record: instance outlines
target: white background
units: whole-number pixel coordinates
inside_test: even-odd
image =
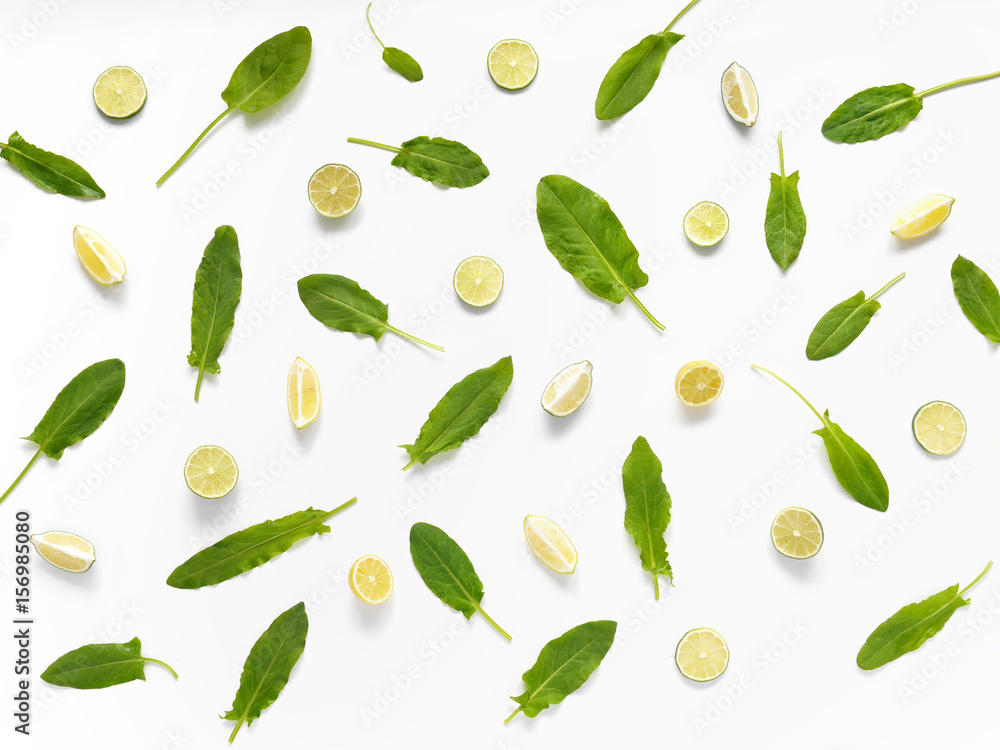
[[[853,662],[869,631],[902,605],[974,576],[998,553],[995,457],[1000,431],[993,376],[996,352],[956,309],[948,269],[959,251],[999,275],[994,238],[997,80],[935,95],[910,127],[879,142],[846,147],[823,140],[819,125],[842,99],[868,86],[906,81],[919,89],[996,68],[997,4],[704,0],[675,27],[689,36],[671,52],[655,89],[636,110],[610,126],[593,119],[594,94],[618,54],[668,23],[682,3],[514,0],[490,4],[440,0],[393,4],[381,36],[419,59],[427,77],[412,85],[386,69],[364,26],[364,3],[232,0],[152,3],[41,1],[8,3],[0,43],[5,94],[2,126],[41,146],[79,159],[109,194],[91,203],[46,194],[0,164],[4,342],[0,476],[13,479],[33,452],[23,441],[59,389],[84,366],[113,355],[127,362],[128,385],[111,419],[58,463],[43,458],[0,510],[1,612],[11,612],[14,511],[29,508],[34,530],[69,529],[95,542],[99,560],[86,576],[65,575],[36,559],[33,572],[35,699],[32,747],[222,748],[231,726],[216,717],[230,707],[247,651],[273,618],[299,600],[310,607],[307,648],[278,702],[236,740],[240,746],[553,748],[643,744],[851,748],[896,744],[984,746],[993,733],[1000,571],[986,578],[944,631],[921,650],[871,674]],[[637,294],[668,328],[660,334],[627,302],[615,308],[589,294],[547,253],[534,219],[534,185],[546,173],[567,173],[607,197],[638,247],[651,282]],[[163,584],[171,569],[220,534],[311,506],[330,508],[357,494],[360,503],[275,562],[214,588],[179,592]],[[219,96],[237,62],[261,41],[298,23],[310,27],[315,44],[308,75],[290,97],[260,116],[230,115],[160,190],[153,183],[224,106]],[[245,279],[236,332],[194,404],[195,371],[187,366],[192,279],[206,243],[223,222],[238,230]],[[619,621],[617,647],[583,689],[536,719],[501,724],[542,644],[578,623],[601,617]],[[515,382],[480,440],[404,474],[405,452],[429,410],[452,382],[511,353]],[[674,511],[667,538],[677,586],[657,604],[623,524],[620,463],[640,433],[661,457]],[[427,592],[408,558],[407,529],[417,519],[440,525],[467,550],[485,584],[484,607],[515,636],[508,645],[478,616],[468,624]],[[392,323],[447,348],[443,356],[387,336],[380,342],[328,330],[310,317],[295,295],[294,280],[314,271],[346,274],[389,304]],[[892,490],[888,513],[859,506],[839,488],[811,430],[819,426],[803,404],[749,364],[763,363],[789,379],[877,457]],[[148,666],[148,681],[92,692],[51,689],[36,679],[44,666],[72,647],[134,636],[182,677]],[[390,154],[345,143],[348,135],[396,143],[424,133],[456,138],[480,153],[493,173],[476,188],[444,191],[389,166]],[[799,170],[809,230],[800,259],[783,275],[766,253],[762,228],[777,129],[783,127],[787,170]],[[806,337],[823,311],[861,289],[870,293],[904,270],[869,329],[844,354],[817,364],[804,359]],[[969,419],[969,440],[952,461],[930,458],[911,439],[912,412],[934,398],[955,402]],[[225,445],[243,470],[233,498],[201,501],[186,489],[180,472],[188,452],[205,442]],[[306,179],[327,161],[351,164],[365,185],[360,208],[345,221],[322,220],[306,201]],[[672,652],[683,632],[710,625],[726,636],[733,656],[724,678],[699,686],[678,676]],[[139,69],[151,89],[144,112],[123,124],[103,120],[90,99],[94,78],[115,63]],[[813,508],[827,531],[824,551],[808,563],[781,559],[767,539],[772,515],[789,504]],[[530,556],[520,530],[528,512],[560,519],[581,553],[576,575],[559,579]],[[510,35],[530,40],[542,59],[537,81],[517,95],[495,89],[483,64],[493,42]],[[70,230],[79,223],[103,234],[127,260],[127,281],[111,293],[98,289],[74,260]],[[477,313],[451,297],[454,266],[472,253],[495,257],[507,275],[500,302]],[[538,408],[540,390],[563,365],[586,358],[594,364],[594,393],[578,414],[559,422]],[[325,406],[318,422],[297,435],[285,414],[284,378],[296,355],[320,371]],[[892,214],[931,192],[956,196],[953,218],[927,240],[902,244],[887,232]],[[726,390],[709,410],[685,411],[672,392],[677,368],[699,357],[725,366]],[[719,101],[719,76],[736,59],[752,73],[761,97],[760,119],[750,131],[730,121]],[[350,562],[366,552],[384,556],[396,576],[392,600],[376,609],[360,604],[344,584]],[[732,219],[731,233],[714,251],[696,252],[679,231],[683,212],[702,198],[722,202]],[[13,642],[1,646],[3,696],[13,691]],[[745,501],[780,478],[778,487],[734,524]],[[3,747],[13,746],[10,711],[4,709]]]

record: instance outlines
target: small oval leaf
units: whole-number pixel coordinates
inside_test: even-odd
[[[409,81],[416,82],[423,80],[423,73],[420,65],[414,58],[404,51],[394,47],[386,47],[383,51],[383,59],[389,68],[401,75]]]

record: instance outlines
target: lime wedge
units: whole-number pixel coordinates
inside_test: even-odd
[[[555,375],[545,388],[541,400],[541,405],[545,411],[557,417],[565,417],[573,413],[581,407],[588,397],[591,391],[593,381],[591,363],[585,360],[568,366]]]
[[[544,565],[554,572],[562,574],[573,574],[578,562],[578,554],[570,539],[560,527],[548,518],[536,515],[529,515],[524,518],[523,526],[525,538],[532,551]]]
[[[726,110],[734,120],[748,127],[753,126],[758,116],[759,102],[754,82],[748,72],[735,61],[723,74],[721,82],[722,96]]]
[[[797,507],[789,507],[779,512],[773,520],[771,530],[771,540],[776,550],[784,556],[794,559],[806,559],[815,556],[822,546],[824,538],[823,529],[817,517],[810,511]]]
[[[299,431],[313,422],[317,417],[321,407],[321,395],[318,374],[314,368],[301,358],[297,356],[289,371],[287,381],[287,400],[289,416]]]
[[[29,540],[39,555],[48,563],[61,570],[73,573],[83,573],[90,569],[96,559],[94,546],[89,541],[69,532],[57,531],[50,531],[32,535]]]
[[[103,72],[98,78],[93,87],[93,98],[98,109],[106,116],[113,119],[127,119],[139,113],[146,102],[147,92],[143,79],[135,70],[126,66],[115,66]]]
[[[77,225],[73,232],[74,249],[80,262],[89,275],[98,283],[105,286],[109,286],[121,283],[125,277],[126,269],[124,261],[115,249],[102,237],[92,230]]]
[[[919,200],[902,209],[893,219],[891,229],[892,234],[903,239],[910,239],[924,236],[939,227],[950,215],[955,199],[951,197],[942,195],[930,195]]]

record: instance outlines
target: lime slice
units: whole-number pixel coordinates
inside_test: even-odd
[[[933,401],[919,408],[913,419],[912,426],[915,439],[922,448],[934,455],[951,455],[961,447],[966,436],[967,426],[963,414],[952,404],[941,401]]]
[[[807,559],[816,555],[822,547],[824,536],[822,527],[817,517],[810,511],[797,507],[789,507],[779,512],[773,520],[771,530],[771,540],[776,550],[784,556],[795,559]]]
[[[460,262],[454,274],[453,285],[456,293],[463,302],[475,307],[485,307],[495,302],[500,295],[503,285],[503,271],[496,262],[489,258],[481,256],[472,256]]]
[[[696,360],[686,364],[678,371],[675,381],[675,389],[678,397],[685,405],[695,407],[707,406],[717,400],[724,386],[724,378],[721,370],[711,362]]]
[[[688,240],[700,247],[709,247],[717,244],[728,234],[729,224],[729,217],[723,208],[717,204],[709,201],[703,201],[691,208],[684,217],[683,224],[684,232]]]
[[[50,531],[32,535],[29,540],[41,558],[50,564],[61,570],[73,573],[83,573],[90,569],[96,559],[94,546],[87,540],[72,533],[60,531]]]
[[[147,91],[142,77],[132,68],[125,66],[114,66],[103,72],[98,78],[93,87],[93,98],[98,109],[106,116],[113,119],[127,119],[141,111],[146,101]]]
[[[198,496],[208,499],[220,498],[228,494],[236,485],[238,478],[238,467],[232,455],[220,447],[211,445],[198,447],[189,457],[184,468],[184,475],[188,488]]]
[[[538,57],[532,46],[524,41],[516,39],[505,39],[497,43],[490,51],[488,57],[488,67],[489,73],[494,82],[500,87],[507,90],[519,90],[528,86],[535,78],[538,68]]]
[[[679,642],[675,654],[675,662],[682,675],[694,681],[703,682],[714,680],[726,671],[729,659],[729,652],[726,642],[719,633],[710,628],[699,628],[687,632]]]
[[[924,236],[940,226],[950,215],[955,198],[942,195],[930,195],[919,200],[904,208],[893,218],[891,232],[895,236],[905,239],[910,239]]]
[[[592,364],[588,361],[584,361],[570,365],[559,372],[548,384],[543,392],[541,403],[543,409],[550,414],[557,417],[564,417],[570,415],[580,408],[589,396],[592,386]]]
[[[350,168],[341,164],[328,164],[315,171],[308,182],[308,191],[310,202],[319,214],[329,218],[341,218],[351,213],[357,206],[360,200],[362,190],[359,176]]]
[[[321,405],[321,395],[318,375],[313,367],[298,356],[289,370],[287,381],[287,399],[289,416],[297,429],[302,429],[313,422],[318,415]]]
[[[126,269],[123,259],[111,245],[102,237],[92,230],[77,225],[73,232],[73,242],[76,253],[80,262],[89,275],[101,285],[109,286],[121,283],[125,277]]]
[[[754,82],[748,72],[734,61],[723,75],[721,81],[722,98],[727,111],[733,119],[749,127],[754,125],[758,115],[759,104],[758,97]]]
[[[569,538],[561,528],[548,518],[536,515],[529,515],[524,518],[523,527],[525,537],[531,550],[548,568],[557,573],[564,574],[573,574],[578,562],[578,555],[575,547]]]
[[[393,578],[390,570],[385,561],[375,555],[366,555],[357,559],[350,569],[348,578],[351,590],[359,600],[372,604],[379,604],[388,599],[393,589]]]

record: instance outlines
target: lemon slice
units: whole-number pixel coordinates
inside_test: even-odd
[[[141,111],[146,101],[147,89],[141,76],[132,68],[125,66],[114,66],[100,74],[93,88],[93,97],[98,110],[111,119],[127,119]]]
[[[314,421],[319,413],[321,405],[321,395],[318,375],[313,367],[301,358],[297,356],[289,371],[287,381],[287,398],[289,415],[296,428],[300,430]]]
[[[107,286],[121,283],[125,277],[126,267],[123,260],[116,250],[102,237],[94,231],[77,225],[73,232],[73,242],[77,257],[89,275],[100,284]]]
[[[688,240],[700,247],[709,247],[717,244],[728,234],[729,224],[729,217],[723,208],[717,204],[709,201],[703,201],[691,208],[684,217],[683,224],[684,232]]]
[[[933,401],[919,408],[913,419],[912,426],[915,439],[922,448],[934,455],[950,455],[960,448],[966,436],[967,426],[963,414],[952,404],[941,401]]]
[[[564,417],[573,413],[581,407],[590,394],[593,380],[592,375],[592,364],[588,361],[584,361],[570,365],[559,372],[547,385],[542,395],[541,401],[542,409],[556,417]]]
[[[232,455],[219,446],[207,445],[198,448],[189,456],[184,468],[184,475],[188,488],[198,496],[208,499],[220,498],[228,494],[236,485],[238,478],[238,467]]]
[[[754,125],[758,115],[759,104],[758,97],[754,82],[748,72],[734,61],[723,74],[721,82],[721,88],[724,104],[727,111],[733,119],[749,127]]]
[[[90,569],[96,559],[94,546],[87,540],[72,533],[60,531],[50,531],[32,535],[29,540],[39,555],[48,563],[61,570],[73,573],[83,573]]]
[[[797,507],[789,507],[779,512],[773,520],[771,530],[771,540],[776,550],[784,556],[795,559],[807,559],[816,555],[822,546],[824,537],[823,530],[818,518],[810,511]]]
[[[385,561],[375,555],[366,555],[357,559],[350,569],[348,579],[351,590],[360,600],[370,604],[377,604],[385,601],[391,594],[393,587],[393,580],[391,572]]]
[[[686,364],[678,371],[675,381],[675,389],[679,399],[687,406],[698,407],[710,404],[718,398],[724,386],[724,378],[720,369],[710,362],[697,360]]]
[[[456,293],[463,302],[475,307],[485,307],[496,301],[500,294],[503,286],[503,271],[496,262],[489,258],[481,256],[472,256],[460,262],[454,274],[453,285]]]
[[[575,547],[563,530],[548,518],[536,515],[527,515],[523,521],[524,534],[530,548],[543,564],[556,573],[565,574],[573,574],[578,562],[578,554]]]
[[[538,57],[532,46],[524,41],[516,39],[505,39],[495,44],[488,54],[488,68],[490,76],[497,85],[506,90],[519,90],[528,86],[535,78],[538,68]]]
[[[687,632],[679,642],[675,654],[675,662],[682,675],[694,681],[703,682],[714,680],[726,671],[729,659],[729,652],[726,642],[719,633],[710,628],[699,628]]]
[[[895,236],[905,239],[910,239],[924,236],[941,225],[950,215],[955,199],[944,195],[930,195],[919,200],[904,208],[893,218],[891,232]]]
[[[359,176],[350,168],[341,164],[328,164],[315,171],[308,182],[308,190],[310,202],[319,214],[329,218],[341,218],[351,213],[357,206],[360,200],[362,190]]]

